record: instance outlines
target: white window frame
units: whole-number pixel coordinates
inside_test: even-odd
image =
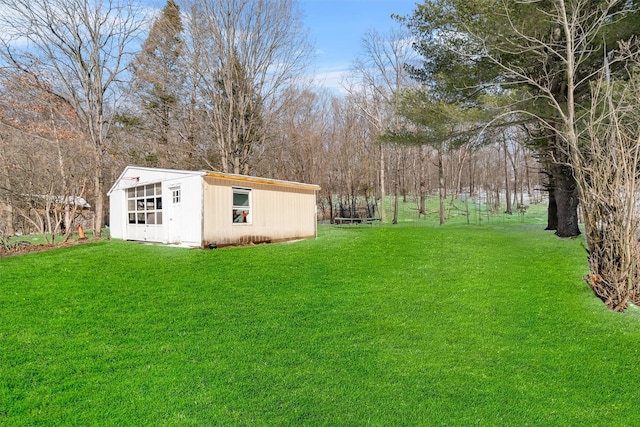
[[[152,183],[129,188],[126,190],[127,200],[127,222],[131,225],[137,225],[154,226],[163,224],[162,205],[162,187],[160,183]]]
[[[233,225],[248,225],[252,224],[252,190],[248,188],[232,187],[232,221]],[[247,206],[243,205],[234,205],[235,194],[240,194],[247,195]]]
[[[170,188],[171,194],[172,205],[179,205],[181,202],[181,187],[172,187]]]

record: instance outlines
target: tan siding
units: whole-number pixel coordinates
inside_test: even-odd
[[[204,239],[203,244],[214,243],[220,245],[267,241],[277,241],[313,237],[316,231],[316,206],[315,191],[311,189],[290,187],[237,180],[221,179],[213,177],[206,177],[204,200]],[[248,188],[252,189],[251,196],[252,224],[232,224],[232,187]]]

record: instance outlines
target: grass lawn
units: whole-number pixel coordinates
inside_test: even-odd
[[[536,224],[521,224],[516,218],[479,226],[454,223],[435,228],[430,222],[371,226],[320,226],[318,239],[292,243],[214,250],[194,250],[116,241],[104,241],[0,260],[0,425],[154,426],[219,425],[361,426],[366,425],[640,425],[640,312],[632,309],[623,314],[608,312],[581,280],[586,271],[586,256],[579,239],[559,240]]]

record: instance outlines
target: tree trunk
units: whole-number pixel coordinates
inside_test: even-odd
[[[557,222],[556,235],[563,238],[570,237],[575,237],[581,234],[579,229],[578,210],[577,210],[579,201],[576,181],[569,167],[563,165],[555,164],[552,167],[554,187],[553,195],[555,200]]]
[[[400,198],[399,190],[400,168],[400,164],[399,155],[397,151],[396,162],[396,167],[394,185],[394,210],[393,215],[392,224],[398,224],[399,204],[399,196]]]
[[[441,225],[445,224],[445,202],[446,196],[444,171],[442,155],[441,150],[438,150],[437,157],[438,155],[438,165],[439,187],[439,224]]]
[[[535,199],[538,197],[534,198],[533,189],[530,176],[530,170],[529,166],[528,157],[526,153],[525,154],[524,160],[525,170],[525,176],[527,188],[527,193],[529,197],[529,199],[531,203],[535,203]]]
[[[94,208],[94,212],[93,239],[100,239],[101,235],[101,230],[104,223],[104,205],[105,195],[103,189],[103,170],[100,151],[99,147],[94,149],[96,150],[95,157],[95,170],[93,179],[94,183],[94,194],[95,200],[93,208]]]
[[[102,194],[102,187],[100,184],[100,177],[94,177],[94,189],[95,195],[94,210],[93,233],[94,239],[99,239],[101,230],[103,217],[102,210],[103,212],[104,200]]]
[[[468,181],[469,189],[469,194],[472,198],[475,194],[475,190],[476,192],[475,186],[476,160],[475,162],[474,156],[469,156],[469,162],[468,177],[469,183]]]
[[[327,201],[329,205],[329,215],[330,223],[334,223],[334,218],[335,214],[334,211],[334,207],[333,200],[331,192],[327,192]]]
[[[505,213],[511,215],[512,213],[512,208],[510,186],[510,181],[508,165],[508,150],[507,143],[506,139],[503,139],[504,161],[505,190],[506,198],[506,208]]]
[[[384,145],[380,143],[379,173],[380,207],[380,218],[383,224],[386,220],[386,207],[385,174],[385,164]]]
[[[3,161],[0,167],[0,188],[6,192],[6,195],[0,199],[0,213],[3,217],[0,217],[0,237],[4,231],[6,236],[13,236],[15,232],[13,225],[13,205],[10,196],[11,184],[9,171],[6,162]],[[1,156],[0,160],[4,160]]]
[[[64,212],[64,222],[65,232],[68,232],[72,228],[71,219],[70,208],[69,204],[72,196],[76,196],[74,194],[70,194],[67,174],[65,170],[64,157],[62,151],[62,145],[57,130],[55,119],[52,110],[50,116],[50,120],[56,144],[58,166],[61,178],[62,190],[60,195],[65,198],[63,206]]]
[[[554,231],[558,229],[558,209],[556,204],[555,191],[555,183],[550,182],[547,189],[548,195],[547,223],[545,230],[550,230]]]
[[[426,171],[426,147],[422,145],[419,149],[419,163],[420,161],[419,170],[419,213],[418,217],[425,216],[426,218],[426,205],[427,191],[425,179]]]

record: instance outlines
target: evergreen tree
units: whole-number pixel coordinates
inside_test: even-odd
[[[510,102],[499,103],[502,107],[494,116],[511,113],[524,121],[531,132],[533,144],[549,177],[550,202],[548,227],[562,237],[579,235],[577,208],[579,196],[567,153],[562,149],[563,113],[568,108],[589,103],[589,85],[606,56],[616,49],[618,41],[627,39],[640,31],[636,2],[627,0],[519,1],[490,2],[481,0],[436,0],[419,5],[412,16],[403,19],[416,37],[416,50],[424,57],[421,66],[411,69],[412,74],[437,93],[445,93],[448,101],[458,104],[487,106],[487,96],[495,101],[497,94]],[[583,38],[577,37],[580,46],[569,46],[558,17],[564,14],[579,27],[597,29]],[[570,70],[565,60],[569,55],[567,49],[574,49],[579,55],[579,64]],[[572,99],[568,100],[568,71],[575,86],[570,89]]]
[[[156,142],[166,147],[158,149],[166,154],[171,150],[165,146],[174,143],[172,136],[173,119],[179,102],[182,82],[181,61],[184,45],[181,35],[183,28],[180,16],[180,9],[174,0],[168,0],[160,15],[153,23],[147,39],[143,44],[141,52],[137,56],[134,65],[137,87],[143,109],[147,119],[145,123],[151,135],[155,138]]]

